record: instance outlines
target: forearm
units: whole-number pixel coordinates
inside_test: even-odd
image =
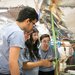
[[[19,67],[18,62],[19,61],[15,61],[10,63],[9,64],[11,75],[20,75]]]
[[[31,62],[23,63],[23,69],[30,69],[41,66],[41,61],[36,61],[38,62]]]
[[[11,75],[20,75],[19,66],[18,61],[20,50],[20,48],[18,47],[11,47],[9,51],[9,66]]]
[[[50,61],[46,59],[41,59],[43,60],[40,60],[36,62],[31,62],[23,63],[23,69],[27,70],[25,69],[31,69],[42,66],[45,67],[50,67],[52,65],[52,61],[51,63]]]

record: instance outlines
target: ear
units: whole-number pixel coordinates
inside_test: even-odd
[[[30,23],[30,19],[29,18],[25,20],[26,23]]]

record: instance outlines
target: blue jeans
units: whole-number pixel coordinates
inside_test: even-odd
[[[54,75],[54,69],[53,71],[45,72],[39,71],[39,75]]]

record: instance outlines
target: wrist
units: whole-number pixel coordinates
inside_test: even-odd
[[[39,66],[42,66],[43,62],[42,64],[42,60],[39,60],[38,63]]]

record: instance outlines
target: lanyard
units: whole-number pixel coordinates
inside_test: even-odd
[[[44,57],[45,60],[48,54],[48,50],[46,54]]]
[[[43,56],[42,57],[43,52],[44,54],[45,52],[40,49],[39,52],[39,53],[41,57],[41,58],[46,59],[47,56],[49,51],[47,51],[45,55]]]

